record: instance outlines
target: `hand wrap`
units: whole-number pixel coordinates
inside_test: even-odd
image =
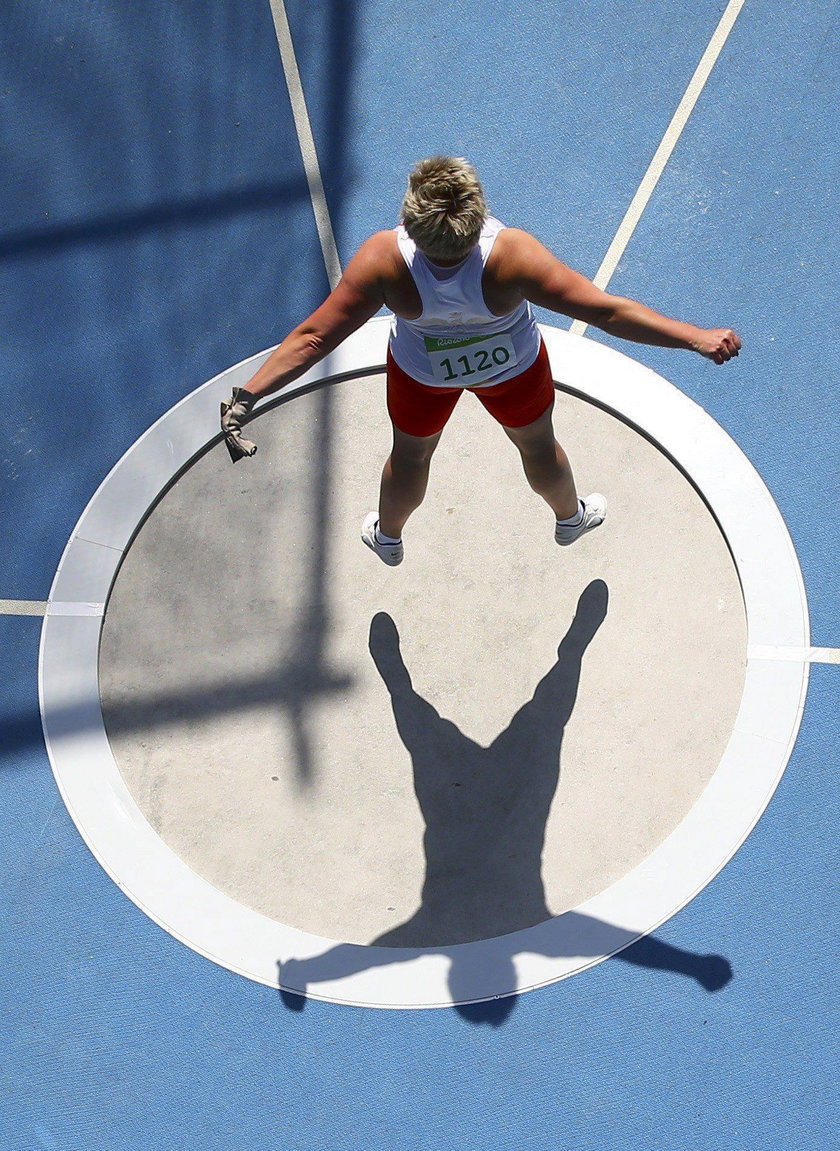
[[[241,388],[234,388],[230,400],[221,403],[221,427],[225,437],[225,442],[232,460],[234,463],[243,458],[254,456],[258,447],[252,442],[241,438],[241,426],[248,418],[257,399],[254,395]]]

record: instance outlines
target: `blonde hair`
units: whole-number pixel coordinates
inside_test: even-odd
[[[481,185],[474,168],[467,160],[458,157],[436,156],[421,161],[410,171],[407,189],[402,207],[402,220],[407,233],[421,251],[431,258],[461,259],[478,241],[488,213]]]

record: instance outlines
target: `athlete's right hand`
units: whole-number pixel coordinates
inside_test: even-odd
[[[221,427],[225,437],[225,442],[232,460],[234,463],[243,458],[253,456],[257,450],[256,444],[241,437],[241,427],[251,412],[257,397],[243,388],[234,388],[230,400],[221,403]]]
[[[717,364],[721,364],[737,356],[742,345],[739,336],[731,329],[712,329],[699,332],[699,337],[692,342],[692,348],[702,355],[713,360]]]

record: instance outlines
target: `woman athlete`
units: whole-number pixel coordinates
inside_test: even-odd
[[[555,513],[555,542],[566,546],[605,521],[606,501],[598,492],[579,500],[569,460],[554,436],[552,417],[555,391],[546,351],[532,315],[532,303],[568,316],[625,339],[653,345],[693,350],[721,365],[738,354],[742,341],[730,328],[703,329],[665,317],[635,300],[607,294],[556,258],[529,233],[502,224],[489,215],[475,169],[462,158],[436,157],[420,161],[410,174],[399,227],[374,234],[361,246],[328,299],[284,339],[244,388],[239,388],[222,407],[222,428],[233,461],[255,453],[257,447],[241,437],[241,427],[258,399],[281,390],[337,347],[384,306],[393,313],[386,368],[388,409],[393,428],[393,447],[382,472],[378,512],[370,512],[362,526],[362,540],[386,565],[395,566],[403,560],[402,534],[405,523],[425,497],[431,458],[462,391],[472,390],[519,450],[527,481]]]

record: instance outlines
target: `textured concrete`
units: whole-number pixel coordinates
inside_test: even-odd
[[[646,857],[689,810],[714,771],[731,731],[743,684],[746,630],[738,579],[724,542],[698,494],[676,468],[639,434],[592,405],[561,394],[554,413],[558,435],[571,455],[581,492],[601,490],[610,501],[607,525],[565,550],[554,545],[551,513],[524,483],[516,451],[471,395],[463,397],[434,459],[428,499],[408,524],[404,565],[388,570],[358,541],[359,524],[376,502],[379,472],[390,442],[382,379],[345,382],[282,405],[251,425],[260,453],[234,467],[221,444],[201,458],[158,504],[127,555],[106,613],[100,660],[103,709],[112,747],[129,788],[161,837],[202,876],[239,900],[290,925],[347,942],[432,946],[497,935],[542,921],[594,895]]]

